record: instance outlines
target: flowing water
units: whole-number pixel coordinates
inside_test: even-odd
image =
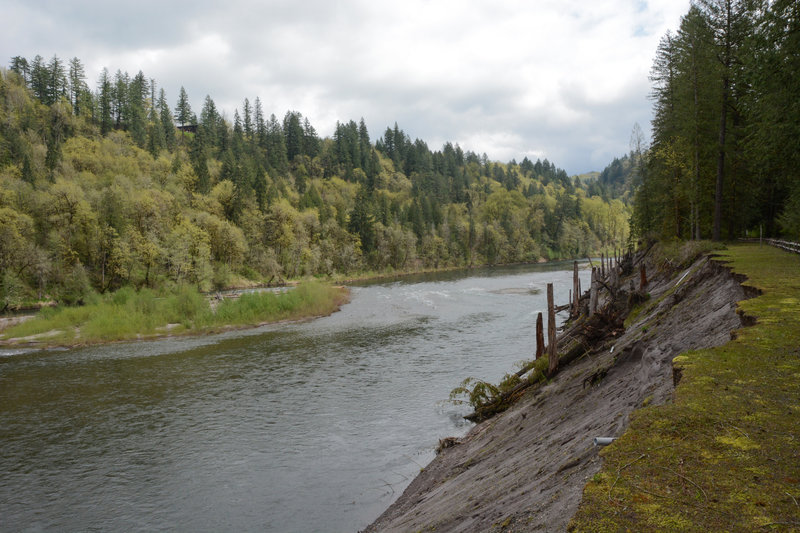
[[[30,352],[0,348],[0,531],[128,530],[319,532],[356,531],[375,519],[433,457],[438,438],[465,434],[469,427],[462,417],[469,409],[447,402],[449,391],[469,376],[496,382],[517,363],[534,355],[536,313],[545,310],[545,283],[554,282],[556,303],[566,303],[571,285],[571,263],[446,274],[352,287],[352,302],[332,316],[303,323],[277,325],[201,338],[177,338],[58,351]],[[581,270],[582,286],[587,287],[588,272]]]

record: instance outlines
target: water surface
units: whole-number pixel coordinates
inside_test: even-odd
[[[439,438],[466,433],[469,427],[462,417],[469,409],[447,403],[448,393],[468,375],[495,382],[534,352],[536,314],[545,309],[545,283],[555,282],[556,303],[566,303],[571,285],[571,263],[454,273],[352,287],[352,302],[330,317],[298,324],[272,326],[200,338],[179,338],[47,352],[0,350],[0,530],[129,530],[321,532],[358,531],[377,517],[432,458]],[[587,286],[588,272],[581,271],[582,285]]]

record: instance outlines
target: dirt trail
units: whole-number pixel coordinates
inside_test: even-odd
[[[460,443],[441,452],[408,487],[402,496],[368,528],[367,532],[454,531],[564,531],[580,501],[584,484],[599,470],[600,461],[593,437],[618,437],[627,425],[631,411],[643,405],[655,405],[670,401],[674,390],[672,359],[684,351],[724,344],[746,319],[736,314],[736,302],[751,296],[725,267],[707,258],[700,258],[687,270],[658,274],[646,286],[650,296],[644,310],[617,340],[607,341],[557,374],[548,384],[533,389],[508,410],[474,427]],[[593,376],[599,376],[592,385],[585,381]]]

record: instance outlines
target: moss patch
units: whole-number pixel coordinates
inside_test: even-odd
[[[738,245],[719,255],[739,274],[747,275],[746,284],[762,290],[763,295],[739,303],[744,314],[759,318],[755,326],[738,331],[737,339],[721,347],[682,354],[675,362],[682,370],[682,378],[676,392],[675,403],[634,412],[627,433],[601,452],[604,462],[603,471],[585,486],[581,506],[570,524],[570,531],[800,531],[800,342],[800,257],[768,246]]]

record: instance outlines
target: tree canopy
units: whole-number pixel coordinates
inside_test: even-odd
[[[682,19],[677,33],[669,32],[661,39],[652,68],[654,112],[652,144],[643,156],[646,161],[635,199],[634,227],[637,233],[664,237],[730,239],[758,233],[760,227],[767,236],[785,235],[800,239],[800,154],[800,106],[800,10],[792,0],[697,0]]]
[[[103,71],[91,90],[79,60],[71,60],[68,68],[55,56],[48,63],[38,56],[32,62],[17,56],[0,78],[0,306],[43,298],[74,302],[93,291],[108,291],[130,284],[136,287],[191,283],[203,289],[297,277],[508,263],[585,256],[627,245],[629,208],[622,186],[573,179],[549,160],[497,162],[448,142],[438,151],[394,125],[373,142],[364,119],[339,122],[331,137],[320,137],[308,118],[297,111],[266,115],[259,98],[245,98],[229,123],[208,95],[198,116],[194,115],[183,87],[173,107],[163,89],[143,74]]]

